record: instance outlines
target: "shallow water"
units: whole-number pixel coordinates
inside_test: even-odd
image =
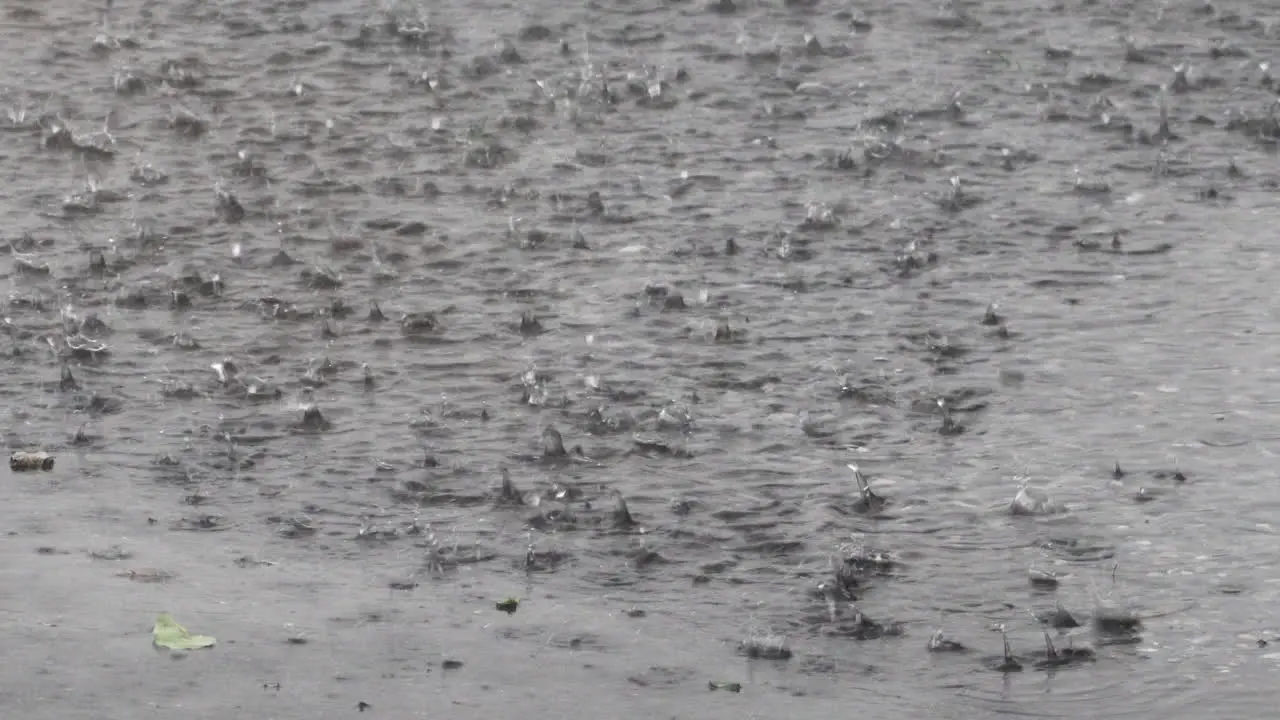
[[[421,28],[416,7],[337,2],[115,3],[106,31],[96,15],[61,2],[11,9],[3,25],[10,114],[0,145],[7,190],[4,239],[32,265],[3,260],[9,361],[0,367],[7,446],[55,453],[54,471],[8,476],[0,599],[7,641],[0,700],[6,718],[132,718],[144,713],[310,718],[368,711],[395,717],[599,716],[598,699],[626,717],[825,717],[849,707],[893,717],[1146,717],[1257,716],[1270,707],[1276,633],[1274,448],[1273,274],[1275,98],[1258,67],[1278,48],[1270,22],[1243,4],[1025,3],[836,5],[742,1],[725,13],[699,3],[435,4]],[[843,543],[889,551],[903,565],[865,590],[857,606],[880,622],[903,622],[904,636],[862,641],[838,634],[815,590]],[[1086,624],[1055,642],[1096,648],[1096,663],[1005,675],[988,669],[1004,624],[1017,653],[1036,653],[1042,638],[1032,615],[1058,601]],[[576,524],[544,520],[561,502],[514,509],[494,506],[502,466],[522,492],[574,488]],[[1140,641],[1108,644],[1087,627],[1099,595],[1145,617]],[[151,648],[148,631],[161,610],[220,645],[177,656]],[[79,135],[110,132],[112,159],[43,140],[40,114],[59,114]],[[1008,504],[1025,478],[1067,508],[1054,517],[1012,517]],[[211,365],[226,358],[282,395],[251,399],[218,383]],[[874,518],[851,513],[854,461],[892,504]],[[106,322],[81,328],[110,354],[68,358],[64,314]],[[785,635],[790,661],[746,660],[737,650],[745,637]],[[549,425],[587,458],[537,461]],[[930,655],[924,647],[937,626],[973,651]],[[435,330],[403,333],[401,314],[435,312]],[[943,435],[936,398],[947,397],[964,432]],[[636,528],[611,523],[612,491],[626,497]],[[1030,566],[1059,573],[1057,591],[1032,588]],[[332,425],[323,431],[297,427],[313,401]],[[1161,85],[1168,85],[1169,141],[1159,137]],[[218,209],[214,185],[237,196],[243,213]],[[979,322],[993,301],[1009,333]],[[710,681],[742,682],[742,694],[708,691]],[[64,362],[83,387],[58,388]],[[507,596],[522,599],[511,616],[493,607]],[[91,177],[96,195],[67,204]],[[520,332],[527,311],[544,332]],[[1185,88],[1171,67],[1192,65]],[[366,319],[375,300],[388,320]]]

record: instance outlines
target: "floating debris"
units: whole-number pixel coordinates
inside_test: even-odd
[[[213,636],[195,635],[191,634],[186,628],[176,622],[172,616],[166,613],[162,613],[156,619],[153,630],[153,644],[158,647],[173,650],[185,650],[209,648],[216,646],[216,640]]]
[[[9,465],[12,471],[18,472],[35,471],[49,471],[53,469],[55,460],[53,456],[43,451],[31,452],[18,451],[11,454],[9,461]]]
[[[740,693],[742,690],[742,684],[734,682],[709,681],[708,686],[710,691],[714,691],[721,690],[736,693]]]
[[[510,597],[505,600],[496,603],[496,609],[509,615],[515,614],[519,606],[519,599],[512,597]]]

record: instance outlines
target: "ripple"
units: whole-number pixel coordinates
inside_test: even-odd
[[[1270,71],[1253,63],[1278,49],[1252,11],[1189,7],[1152,18],[1139,6],[1084,12],[997,3],[974,7],[891,6],[866,17],[808,2],[533,6],[389,3],[308,6],[226,0],[201,7],[112,5],[105,18],[50,8],[10,10],[6,56],[26,83],[0,100],[0,164],[10,169],[3,304],[5,432],[12,447],[54,452],[57,469],[15,484],[14,525],[48,547],[127,537],[182,569],[165,592],[227,637],[268,637],[243,608],[209,606],[208,589],[238,585],[270,617],[275,606],[356,618],[355,597],[383,619],[338,627],[353,661],[343,683],[393,715],[422,672],[396,648],[418,648],[418,617],[386,604],[387,578],[423,597],[434,642],[477,648],[438,691],[497,715],[510,703],[467,683],[471,666],[502,674],[503,644],[548,657],[520,681],[545,688],[580,652],[642,712],[669,714],[674,695],[740,679],[762,713],[796,703],[1045,716],[1177,716],[1229,686],[1222,704],[1255,715],[1273,662],[1245,636],[1265,630],[1277,590],[1258,569],[1274,565],[1269,410],[1274,395],[1268,306],[1273,263],[1265,246],[1275,183]],[[1100,645],[1096,664],[1003,677],[982,668],[993,622],[1007,624],[1017,647],[1038,647],[1027,611],[1059,602],[1080,613],[1109,593],[1147,617],[1140,643]],[[97,588],[95,571],[22,549],[10,559],[30,597],[9,599],[32,628],[48,613],[134,627],[136,603],[103,586],[91,614],[63,583]],[[816,587],[852,545],[890,554],[896,565],[858,588],[860,610],[907,633],[847,647],[859,626],[843,618],[834,630]],[[732,654],[745,623],[794,632],[795,661],[733,677],[698,676]],[[1010,517],[1009,504],[1024,478],[1068,508],[1053,518]],[[521,611],[482,644],[466,627],[496,598],[521,597]],[[857,513],[850,463],[890,502],[878,513]],[[923,652],[936,624],[975,650],[945,659]],[[115,706],[125,680],[110,673],[85,686],[85,701]],[[308,677],[332,677],[334,651],[317,660],[298,646],[287,661]],[[266,643],[220,674],[285,665]],[[503,466],[529,506],[494,506]],[[553,692],[537,699],[542,714],[581,714]],[[568,451],[545,459],[542,432],[556,426]],[[1032,587],[1029,567],[1056,572],[1057,588]],[[618,615],[618,598],[645,605],[645,615]],[[329,424],[295,427],[313,405]],[[632,522],[617,520],[614,491],[626,499]],[[1188,72],[1169,65],[1205,44]],[[57,707],[76,703],[36,682]],[[224,553],[258,559],[230,570]]]

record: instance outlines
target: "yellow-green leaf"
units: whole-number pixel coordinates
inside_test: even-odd
[[[176,650],[187,650],[213,647],[216,643],[216,639],[210,636],[198,635],[193,635],[184,627],[180,625],[168,613],[163,613],[157,616],[153,631],[153,642],[158,647]]]

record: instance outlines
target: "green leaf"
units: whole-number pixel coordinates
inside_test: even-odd
[[[711,681],[708,684],[710,691],[723,690],[736,693],[740,693],[742,690],[742,685],[739,683],[733,682]]]
[[[158,647],[176,650],[187,650],[213,647],[216,643],[216,639],[210,636],[198,635],[193,635],[184,627],[180,625],[168,613],[163,613],[157,616],[153,631],[153,642]]]

